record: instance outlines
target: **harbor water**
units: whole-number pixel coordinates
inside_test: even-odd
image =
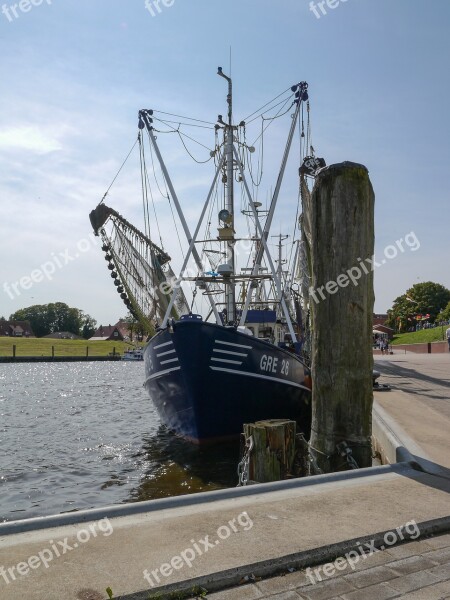
[[[174,436],[163,427],[154,408],[143,387],[144,370],[142,362],[81,362],[77,363],[34,363],[0,365],[0,521],[8,521],[117,504],[230,487],[237,485],[236,468],[239,458],[239,448],[236,444],[200,449]]]

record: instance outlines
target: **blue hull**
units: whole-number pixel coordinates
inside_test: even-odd
[[[271,418],[289,418],[297,421],[300,430],[309,437],[311,418],[311,394],[305,383],[305,367],[299,358],[291,353],[266,342],[239,332],[235,329],[188,319],[175,322],[172,329],[167,329],[156,334],[147,345],[144,351],[145,369],[145,386],[158,411],[163,423],[170,429],[183,437],[196,443],[210,443],[237,436],[242,432],[243,424]]]

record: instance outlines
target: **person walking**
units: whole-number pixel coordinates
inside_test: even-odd
[[[449,350],[450,352],[450,326],[446,331],[446,336],[448,344]]]

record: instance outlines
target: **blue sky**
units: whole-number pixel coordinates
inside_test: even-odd
[[[228,69],[230,45],[235,95],[235,119],[239,120],[300,79],[309,82],[314,146],[328,164],[349,160],[367,165],[376,195],[376,256],[383,256],[383,249],[413,231],[420,242],[419,250],[403,252],[375,271],[376,312],[386,312],[394,298],[419,281],[433,280],[450,287],[449,252],[449,109],[449,29],[450,4],[445,0],[340,0],[317,19],[307,0],[176,0],[153,17],[142,0],[45,0],[24,13],[7,0],[0,16],[0,205],[0,317],[30,304],[62,301],[82,309],[104,324],[113,323],[126,312],[111,284],[100,249],[91,241],[88,213],[97,205],[136,138],[138,109],[153,108],[214,121],[219,113],[225,113],[223,84],[215,74],[219,64]],[[161,144],[192,228],[212,172],[211,165],[199,168],[164,140]],[[122,175],[108,199],[112,206],[138,225],[141,217],[136,165]],[[58,259],[60,263],[51,278],[9,295],[3,287]],[[277,234],[296,207],[294,193],[275,224]],[[278,167],[279,149],[268,148],[269,162]],[[162,228],[170,231],[170,221],[162,215]],[[64,265],[69,252],[75,258]]]

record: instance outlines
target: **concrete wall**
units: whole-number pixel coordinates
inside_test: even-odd
[[[398,351],[405,351],[417,353],[433,353],[431,354],[448,352],[448,343],[445,341],[441,342],[424,343],[412,344],[401,344],[392,346],[394,353],[398,353]]]

